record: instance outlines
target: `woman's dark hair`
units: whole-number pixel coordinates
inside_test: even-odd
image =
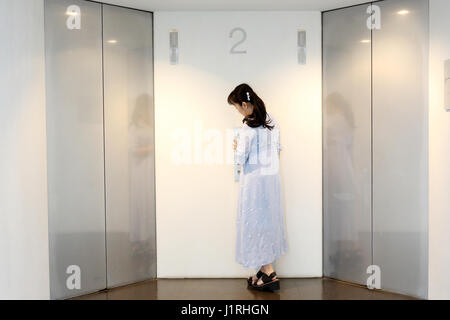
[[[251,103],[254,106],[252,114],[244,118],[243,121],[245,123],[250,127],[254,128],[262,126],[271,130],[275,127],[271,125],[270,126],[271,120],[267,120],[267,114],[264,102],[258,96],[249,85],[244,83],[237,86],[229,95],[227,100],[230,105],[237,104],[242,105],[243,102]]]

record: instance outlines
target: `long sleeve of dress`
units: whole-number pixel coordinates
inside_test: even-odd
[[[278,153],[280,153],[282,149],[282,146],[280,140],[280,133],[279,128],[275,127],[277,128],[273,128],[277,130],[278,130],[277,135],[277,147]]]
[[[280,153],[282,149],[282,146],[280,140],[280,128],[276,120],[271,116],[270,117],[272,126],[273,124],[274,126],[274,127],[271,133],[276,139],[276,144],[278,153]]]
[[[248,159],[250,151],[252,140],[254,137],[254,131],[244,127],[240,132],[236,151],[236,163],[241,166],[245,164]]]

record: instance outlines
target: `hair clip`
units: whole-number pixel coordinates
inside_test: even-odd
[[[247,100],[250,101],[250,93],[248,92],[246,92],[247,96]]]

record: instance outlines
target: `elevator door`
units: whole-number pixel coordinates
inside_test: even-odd
[[[428,76],[428,0],[387,0],[323,13],[324,149],[324,275],[365,285],[369,277],[367,266],[373,265],[377,278],[381,280],[381,289],[426,298],[428,278],[428,170],[427,155],[428,127],[427,112]],[[370,23],[372,17],[376,23]]]
[[[428,119],[427,115],[428,95],[428,0],[395,0],[376,3],[381,9],[382,25],[380,29],[373,32],[373,198],[374,264],[379,266],[381,271],[381,285],[382,289],[427,298],[428,268],[428,162]]]
[[[106,287],[104,169],[103,140],[102,52],[102,40],[101,5],[92,2],[71,0],[45,0],[46,75],[47,125],[48,174],[49,219],[50,275],[51,298],[65,298],[99,290]]]
[[[105,114],[106,216],[107,246],[107,277],[108,287],[116,286],[156,277],[156,252],[154,182],[153,67],[152,28],[152,17],[151,13],[104,5],[103,10],[104,42],[104,80]]]
[[[51,298],[58,299],[72,297],[116,286],[156,277],[155,201],[154,193],[153,66],[152,13],[78,0],[45,0],[45,8],[47,107],[47,125],[50,261]]]
[[[371,39],[371,32],[366,25],[367,13],[366,15],[367,4],[346,9],[327,12],[323,15],[323,157],[324,174],[323,215],[324,233],[323,255],[324,261],[324,275],[330,277],[361,284],[366,284],[366,269],[372,262],[371,241]]]

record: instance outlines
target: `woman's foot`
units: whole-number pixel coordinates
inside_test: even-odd
[[[261,285],[262,284],[262,280],[261,279],[262,273],[264,273],[268,276],[275,272],[274,268],[273,270],[273,265],[271,264],[267,264],[262,266],[260,271],[262,271],[258,276],[258,283],[256,283],[257,285]],[[255,283],[253,283],[254,284],[255,286]]]
[[[258,279],[257,283],[252,285],[252,288],[262,291],[268,291],[272,292],[280,289],[280,284],[275,272],[270,272],[272,273],[268,274],[264,272],[262,276]]]
[[[250,277],[248,277],[247,281],[249,286],[257,284],[256,283],[256,282],[262,275],[263,273],[261,268],[256,274]]]
[[[272,271],[268,272],[264,272],[265,275],[269,277],[273,274],[273,281],[278,280],[278,277],[277,279],[276,274],[272,268]],[[258,279],[257,283],[253,285],[263,285],[264,283],[262,279],[262,274]]]

